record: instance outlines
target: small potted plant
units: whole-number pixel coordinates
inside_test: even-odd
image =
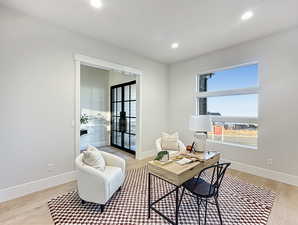
[[[160,151],[155,158],[155,160],[163,162],[165,162],[169,161],[169,152],[167,151]]]
[[[88,116],[85,114],[81,114],[80,119],[81,126],[80,133],[81,136],[88,133],[88,130],[85,128],[86,129],[82,128],[82,125],[84,125],[88,124]]]
[[[87,124],[88,122],[88,116],[85,114],[81,114],[80,119],[80,123],[83,124]]]

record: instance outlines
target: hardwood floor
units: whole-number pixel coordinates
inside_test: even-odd
[[[66,193],[74,189],[76,185],[75,181],[38,192],[13,200],[6,202],[0,204],[0,225],[52,225],[53,223],[48,211],[47,202],[50,199],[62,193]],[[250,183],[260,186],[263,186],[277,193],[278,195],[276,200],[267,225],[298,225],[298,187],[293,186],[256,176],[233,170],[229,170],[228,174]],[[131,154],[118,150],[110,148],[106,148],[105,151],[109,152],[122,157],[127,161],[127,169],[139,168],[145,165],[148,160],[135,160]]]

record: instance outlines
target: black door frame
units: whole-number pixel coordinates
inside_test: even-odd
[[[132,154],[136,154],[136,149],[135,151],[127,148],[125,148],[124,141],[124,134],[128,134],[129,136],[129,148],[131,148],[131,136],[134,135],[135,137],[135,141],[137,141],[137,134],[135,133],[131,133],[131,119],[136,119],[137,121],[137,112],[135,118],[130,115],[125,117],[129,119],[128,126],[128,128],[129,132],[121,132],[121,146],[118,145],[113,143],[113,133],[118,131],[113,130],[113,103],[117,103],[121,102],[121,111],[124,111],[124,106],[125,102],[137,101],[137,95],[136,93],[136,98],[135,100],[131,100],[131,89],[129,92],[129,100],[125,100],[125,95],[124,97],[125,90],[125,86],[136,84],[136,80],[133,81],[124,83],[123,83],[116,85],[110,87],[110,116],[111,114],[110,123],[111,129],[110,136],[110,140],[111,146],[112,146],[130,153]],[[113,101],[114,96],[113,93],[113,89],[118,89],[116,88],[121,88],[121,101],[115,100],[117,101]],[[129,109],[131,113],[131,104],[129,104]],[[120,116],[116,116],[117,119]],[[117,114],[117,109],[116,112]]]

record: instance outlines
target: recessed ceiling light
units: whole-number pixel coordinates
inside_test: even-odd
[[[179,43],[175,42],[176,43],[172,43],[171,46],[172,49],[177,49],[179,47]]]
[[[241,19],[243,20],[247,20],[252,18],[254,14],[252,11],[246,11],[246,12],[242,14]]]
[[[90,5],[93,6],[93,7],[98,9],[102,7],[102,3],[101,0],[90,0]]]

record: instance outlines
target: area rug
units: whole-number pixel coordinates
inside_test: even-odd
[[[153,211],[151,213],[151,218],[147,220],[147,169],[145,168],[136,169],[128,171],[123,188],[115,194],[105,207],[105,211],[101,213],[96,204],[88,203],[82,205],[79,197],[76,191],[61,195],[53,199],[48,202],[49,210],[55,224],[58,225],[105,225],[109,224],[126,225],[163,225],[170,224]],[[230,176],[226,176],[223,181],[219,197],[219,202],[224,225],[266,225],[276,195],[269,190],[246,183],[236,178]],[[193,198],[185,194],[179,212],[179,224],[187,225],[198,224],[198,220],[197,205]],[[155,207],[173,220],[174,220],[175,198],[175,194],[173,193],[155,205]],[[173,189],[173,186],[157,178],[152,178],[152,199],[154,200]],[[209,205],[208,212],[207,225],[213,225],[220,224],[215,206]]]

